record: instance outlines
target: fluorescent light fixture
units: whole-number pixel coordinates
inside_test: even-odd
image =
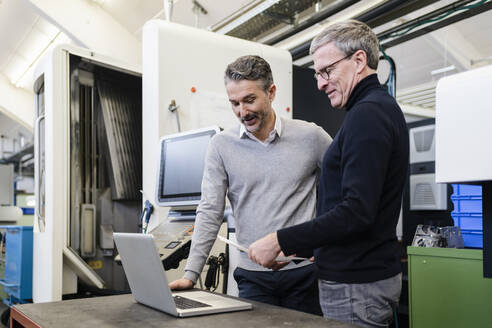
[[[241,10],[233,15],[241,14],[237,18],[216,30],[214,32],[221,34],[225,34],[231,31],[242,24],[268,9],[279,2],[281,0],[267,0],[249,10],[242,11]],[[214,30],[213,26],[209,29]]]
[[[431,71],[431,75],[437,75],[443,73],[445,73],[451,71],[456,70],[456,67],[454,65],[450,65],[450,66],[445,67]]]
[[[470,60],[470,63],[472,66],[480,63],[488,63],[486,62],[492,61],[492,56],[489,56],[487,57],[474,60]]]
[[[316,36],[323,30],[327,27],[335,23],[351,19],[360,15],[378,6],[383,3],[389,0],[373,0],[365,3],[360,6],[359,7],[323,24],[318,24],[315,28],[308,30],[304,33],[298,34],[291,39],[283,43],[276,47],[283,49],[289,50],[294,48],[312,39]]]

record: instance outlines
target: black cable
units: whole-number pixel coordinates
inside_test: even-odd
[[[449,5],[441,7],[440,8],[411,20],[399,25],[377,34],[379,40],[383,40],[387,39],[390,34],[401,31],[417,23],[437,16],[448,11],[448,10],[457,8],[464,5],[477,0],[459,0]]]
[[[381,40],[389,38],[393,38],[402,36],[409,33],[416,28],[422,25],[442,20],[450,15],[459,11],[473,9],[482,5],[486,3],[489,0],[482,0],[477,3],[470,5],[464,5],[454,8],[452,8],[438,16],[420,21],[418,21],[414,24],[408,27],[402,31],[394,32],[384,36]]]
[[[393,58],[386,54],[386,53],[382,47],[380,45],[380,51],[381,51],[383,55],[378,59],[387,61],[390,67],[390,72],[387,79],[383,84],[387,87],[388,92],[392,97],[396,98],[396,65],[393,59]]]
[[[467,11],[472,10],[487,4],[491,0],[482,0],[478,2],[470,5],[463,2],[458,2],[459,5],[453,4],[439,9],[431,13],[424,15],[424,17],[428,17],[430,15],[431,17],[423,20],[417,19],[414,24],[408,25],[410,23],[401,24],[406,27],[402,32],[399,28],[401,27],[395,27],[395,31],[391,33],[383,32],[377,37],[382,41],[391,38],[401,37],[409,33],[419,26],[442,20],[451,15],[459,11]],[[296,60],[305,57],[309,52],[310,44],[313,40],[309,40],[290,50],[293,60]],[[386,49],[394,45],[391,41],[386,43],[381,45]],[[443,8],[449,8],[447,11],[441,12]],[[360,16],[354,19],[359,20]],[[436,17],[433,15],[439,15]]]
[[[207,271],[205,282],[205,288],[210,291],[215,292],[220,284],[220,275],[221,273],[225,274],[228,266],[227,259],[224,253],[220,253],[217,257],[212,255],[208,259],[206,263],[209,267]]]
[[[208,263],[209,267],[207,271],[205,282],[205,288],[210,291],[212,287],[215,287],[216,282],[217,262],[217,257],[211,255],[207,261],[207,265]]]
[[[402,36],[387,41],[382,44],[383,48],[387,49],[407,41],[414,39],[418,37],[442,28],[465,19],[472,17],[481,13],[492,9],[492,2],[489,1],[481,5],[476,7],[451,16],[434,23],[408,33]]]
[[[402,30],[395,31],[391,33],[385,34],[379,37],[380,41],[390,38],[396,38],[401,37],[409,33],[418,27],[429,23],[441,21],[442,20],[454,13],[465,10],[471,10],[475,8],[479,7],[485,4],[489,0],[482,0],[474,4],[468,5],[467,3],[456,6],[453,6],[447,10],[441,13],[438,13],[439,16],[421,20],[417,20],[415,23],[408,26]],[[384,59],[389,63],[390,67],[390,73],[384,85],[386,85],[389,94],[395,98],[396,98],[396,66],[394,60],[389,56],[388,56],[384,50],[384,45],[380,45],[380,50],[383,55],[380,59]]]
[[[392,0],[387,2],[382,5],[375,8],[354,18],[356,20],[367,23],[374,19],[378,16],[384,13],[389,13],[401,7],[404,7],[411,1]],[[311,39],[289,50],[294,61],[305,56],[309,55],[309,50],[312,39]],[[274,43],[266,43],[271,45]],[[421,3],[426,3],[425,1]],[[418,1],[415,3],[419,3]],[[418,9],[419,5],[416,9]],[[372,26],[373,28],[376,26]]]

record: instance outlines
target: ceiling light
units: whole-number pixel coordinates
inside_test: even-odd
[[[450,66],[445,67],[431,71],[431,75],[437,75],[443,73],[445,73],[451,71],[456,70],[456,67],[454,65],[450,65]]]
[[[492,56],[489,56],[487,57],[474,60],[470,60],[470,63],[472,66],[478,64],[482,63],[486,63],[492,61]]]

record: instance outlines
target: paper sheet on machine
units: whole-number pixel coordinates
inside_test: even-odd
[[[193,119],[193,127],[198,128],[208,126],[216,125],[222,128],[228,128],[237,124],[237,120],[232,112],[231,106],[225,92],[224,94],[203,90],[197,90],[196,93],[192,94],[190,101],[190,106],[191,116]]]

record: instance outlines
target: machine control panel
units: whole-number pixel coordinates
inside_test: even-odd
[[[194,228],[194,225],[190,224],[186,229],[176,236],[176,238],[172,240],[168,240],[160,245],[158,249],[159,254],[163,264],[165,270],[169,270],[174,268],[178,268],[180,261],[188,257],[191,245],[191,240]]]
[[[187,258],[189,254],[194,226],[192,223],[187,223],[184,227],[183,225],[184,230],[174,235],[172,240],[166,239],[160,239],[159,236],[154,235],[156,238],[156,242],[159,254],[165,270],[168,270],[178,268],[180,261]],[[121,263],[120,256],[118,254],[115,258],[116,263]]]

